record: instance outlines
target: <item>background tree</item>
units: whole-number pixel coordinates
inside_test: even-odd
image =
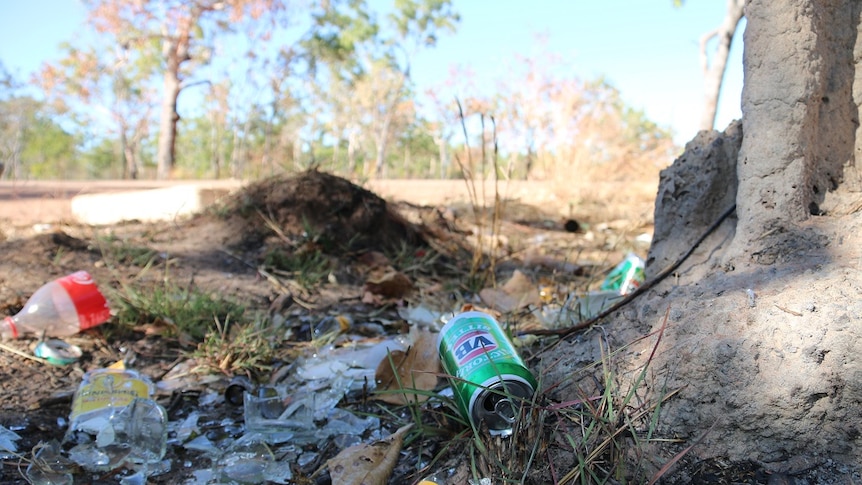
[[[196,68],[208,63],[211,57],[215,38],[235,31],[241,27],[249,27],[244,21],[250,19],[257,20],[265,16],[274,23],[287,8],[281,0],[143,0],[88,0],[89,19],[100,33],[108,34],[116,40],[115,45],[152,52],[158,48],[161,63],[162,89],[159,113],[159,138],[157,154],[157,178],[167,178],[174,167],[177,124],[180,119],[177,109],[178,96],[183,89],[196,83],[192,78]],[[244,31],[253,41],[266,38],[270,30],[259,31],[249,28]]]
[[[726,10],[725,15],[721,23],[717,28],[702,35],[699,42],[701,68],[704,76],[704,103],[700,126],[700,130],[712,130],[714,126],[721,89],[732,42],[736,30],[744,15],[744,6],[745,0],[726,0]],[[713,39],[717,40],[714,54],[710,57],[709,50],[710,44]],[[682,6],[684,0],[674,0],[674,5],[678,7]]]
[[[111,53],[99,52],[93,48],[78,48],[68,44],[62,47],[65,56],[55,64],[46,64],[42,68],[37,78],[48,98],[60,112],[74,111],[76,103],[83,103],[85,107],[79,110],[91,132],[90,136],[101,137],[97,133],[103,125],[108,124],[109,130],[118,140],[120,157],[124,162],[122,166],[123,178],[138,179],[140,167],[140,146],[149,129],[150,103],[155,93],[146,84],[154,62],[150,58],[132,55],[128,49],[118,49]]]
[[[623,102],[617,89],[602,79],[585,81],[565,69],[565,63],[559,56],[549,53],[539,57],[520,57],[508,71],[510,76],[499,84],[494,98],[469,97],[461,100],[466,116],[483,113],[497,120],[497,136],[500,140],[501,160],[506,162],[512,176],[541,180],[551,179],[559,174],[577,174],[582,177],[610,178],[617,174],[656,176],[664,162],[673,156],[675,148],[669,132],[648,120],[642,112],[632,109]],[[462,73],[457,78],[470,79]]]
[[[314,99],[325,100],[338,107],[322,109],[334,121],[348,115],[352,121],[338,123],[338,132],[345,131],[348,139],[348,165],[355,165],[355,149],[363,140],[374,146],[373,164],[365,169],[365,176],[382,176],[387,159],[387,151],[395,133],[403,131],[405,117],[410,117],[410,60],[419,49],[434,46],[438,35],[454,30],[460,17],[452,10],[451,0],[398,0],[382,26],[364,0],[351,0],[339,2],[326,2],[314,15],[315,29],[302,42],[308,75],[321,81],[316,85],[330,87],[324,96],[319,95]],[[345,135],[335,134],[338,142]]]
[[[45,178],[81,177],[88,175],[79,171],[77,145],[77,139],[56,122],[56,113],[43,102],[23,93],[22,84],[12,77],[0,63],[0,180],[4,177],[19,180],[32,177]]]
[[[717,112],[718,101],[720,96],[721,88],[733,38],[737,27],[744,16],[744,6],[745,0],[726,0],[726,11],[724,19],[718,28],[703,35],[700,40],[700,51],[701,65],[704,76],[704,109],[701,121],[700,129],[705,130],[713,129]],[[708,51],[709,43],[713,38],[717,41],[714,54],[711,63]]]

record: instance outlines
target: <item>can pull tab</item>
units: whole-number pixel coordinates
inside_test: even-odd
[[[517,411],[514,403],[507,397],[495,394],[491,394],[484,404],[487,411],[492,413],[510,425],[515,422],[516,415]]]
[[[507,398],[498,401],[495,405],[495,413],[503,419],[508,423],[514,423],[516,415],[514,403],[513,403]]]

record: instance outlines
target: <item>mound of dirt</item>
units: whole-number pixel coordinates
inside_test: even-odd
[[[288,241],[311,241],[324,252],[330,254],[373,249],[396,249],[406,244],[412,246],[425,244],[418,230],[391,209],[385,200],[343,178],[314,170],[310,170],[294,176],[280,176],[257,182],[235,195],[225,205],[222,215],[225,225],[231,229],[225,242],[228,246],[245,250],[253,250],[263,245],[268,238],[276,237]]]

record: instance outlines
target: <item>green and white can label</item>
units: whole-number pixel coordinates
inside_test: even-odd
[[[456,402],[463,416],[476,427],[486,427],[492,435],[509,435],[522,401],[530,399],[537,388],[537,383],[496,320],[486,313],[475,311],[459,313],[445,324],[438,337],[438,348],[443,368],[450,376]]]

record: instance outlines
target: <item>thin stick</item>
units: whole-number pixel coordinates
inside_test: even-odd
[[[3,344],[0,344],[0,349],[1,349],[27,359],[33,360],[44,364],[49,365],[49,363],[44,359],[27,354],[11,347],[7,346]]]

